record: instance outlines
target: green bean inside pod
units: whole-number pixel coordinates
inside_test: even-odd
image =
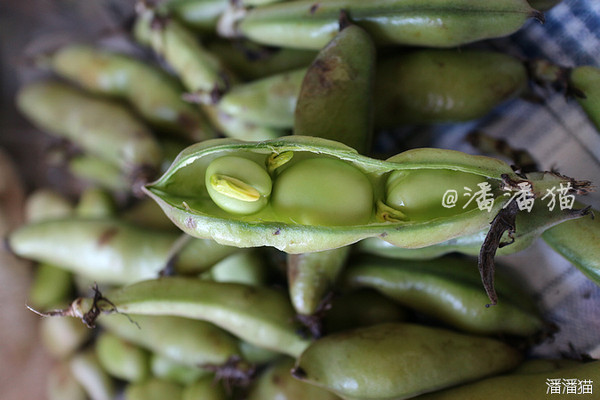
[[[146,193],[156,201],[176,225],[194,237],[212,237],[218,242],[240,247],[273,246],[289,253],[320,251],[344,246],[368,237],[378,237],[397,246],[409,248],[419,248],[476,232],[488,228],[490,222],[509,198],[498,193],[505,182],[522,182],[506,163],[492,158],[468,155],[454,151],[435,149],[417,149],[400,154],[385,161],[372,159],[358,154],[355,150],[340,143],[315,137],[291,136],[273,140],[257,142],[243,142],[230,139],[220,139],[202,142],[185,149],[161,178],[145,187]],[[221,157],[237,157],[252,161],[259,168],[264,165],[272,180],[273,192],[267,204],[256,212],[243,215],[231,213],[219,207],[209,195],[205,178],[209,166]],[[459,189],[477,182],[488,184],[495,201],[489,212],[478,209],[464,209],[458,206],[440,213],[438,209],[444,208],[438,193],[422,193],[423,199],[431,201],[429,209],[400,210],[387,203],[386,192],[389,179],[397,171],[417,174],[426,187],[429,179],[434,179],[440,187],[447,181],[456,180]],[[256,182],[245,182],[239,175],[232,176],[257,190]],[[536,187],[536,181],[528,181],[533,185],[533,194],[541,194]],[[296,170],[309,172],[295,174]]]

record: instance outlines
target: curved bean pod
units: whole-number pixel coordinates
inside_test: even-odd
[[[393,324],[383,324],[329,335],[316,341],[304,351],[297,361],[292,373],[296,378],[331,391],[346,399],[375,399],[380,400],[403,399],[506,371],[518,365],[522,356],[515,350],[501,342],[491,339],[455,333],[444,329],[397,323]]]
[[[353,20],[371,34],[378,45],[398,44],[433,47],[453,47],[480,40],[508,35],[516,31],[531,17],[544,18],[540,13],[532,9],[525,0],[505,0],[485,3],[475,0],[430,0],[426,1],[378,0],[366,2],[358,0],[334,0],[316,3],[311,0],[303,0],[260,7],[250,10],[236,26],[237,33],[260,43],[284,47],[319,49],[326,45],[337,32],[337,22],[340,10],[347,10]]]
[[[502,53],[477,50],[418,50],[381,60],[377,67],[374,101],[375,119],[377,127],[394,127],[408,123],[432,123],[470,120],[482,117],[496,106],[523,93],[528,87],[528,78],[526,68],[520,60]]]
[[[272,289],[232,283],[215,282],[181,278],[162,278],[160,279],[141,282],[106,293],[103,299],[108,299],[111,303],[101,300],[97,302],[89,298],[80,298],[74,301],[69,309],[64,314],[88,320],[94,303],[103,311],[108,312],[116,311],[135,314],[178,316],[208,321],[230,332],[249,343],[296,357],[306,348],[308,342],[298,336],[293,322],[294,312],[285,295]]]
[[[210,372],[200,367],[182,364],[160,354],[153,354],[151,357],[150,366],[153,376],[164,380],[183,385],[189,385],[210,374]]]
[[[207,97],[206,102],[211,104],[210,93],[214,91],[221,92],[228,86],[226,75],[218,59],[207,51],[196,39],[194,35],[177,21],[171,18],[162,16],[151,10],[145,10],[139,16],[134,27],[134,34],[140,43],[151,46],[155,52],[162,56],[175,71],[188,91]]]
[[[229,0],[171,0],[164,4],[164,8],[177,19],[193,30],[204,33],[212,33],[215,29],[220,15],[229,7]]]
[[[116,393],[115,383],[112,379],[102,368],[99,363],[98,359],[93,350],[89,350],[75,355],[69,360],[69,365],[71,372],[80,385],[83,387],[89,397],[93,400],[114,400]]]
[[[157,277],[159,272],[166,266],[175,242],[181,236],[176,233],[146,230],[115,219],[98,219],[73,218],[61,220],[55,220],[26,225],[11,233],[8,240],[12,251],[23,257],[49,263],[93,279],[100,283],[124,284]],[[221,259],[237,250],[236,248],[223,246],[209,240],[191,240],[180,252],[175,263],[175,269],[181,273],[200,272],[207,269]]]
[[[182,152],[167,172],[157,181],[145,187],[145,192],[159,204],[176,225],[192,236],[213,238],[220,243],[241,247],[272,246],[289,253],[320,251],[344,246],[368,237],[378,237],[399,247],[420,248],[462,236],[477,233],[487,228],[493,217],[510,198],[498,195],[490,212],[473,209],[456,211],[448,209],[440,216],[442,196],[446,188],[442,186],[414,198],[416,207],[423,201],[439,201],[440,205],[435,207],[436,217],[427,219],[426,210],[420,210],[415,217],[411,217],[412,205],[403,210],[386,206],[386,186],[391,172],[410,174],[415,171],[427,172],[439,170],[448,173],[448,183],[454,172],[466,173],[489,183],[494,192],[507,182],[523,182],[505,163],[492,158],[467,155],[459,152],[436,149],[419,149],[408,151],[383,161],[358,155],[354,150],[339,143],[323,139],[297,136],[291,136],[275,140],[258,142],[241,142],[228,139],[208,141],[190,147]],[[253,160],[258,164],[278,167],[274,179],[272,201],[256,214],[236,216],[220,209],[209,197],[203,181],[191,177],[204,176],[208,165],[221,155],[237,155]],[[303,182],[282,184],[284,176],[303,163],[317,160],[340,167],[337,178],[327,178],[332,169],[326,174],[307,167],[310,174],[295,174]],[[532,174],[530,180],[534,196],[542,196],[547,188],[560,182],[566,183],[566,178],[550,174]],[[300,186],[319,191],[327,196],[318,195],[313,205],[297,206],[293,202],[304,201],[302,196],[293,196],[284,191],[278,194],[279,186],[294,188],[295,192]],[[546,215],[557,219],[574,217],[573,213],[555,211]],[[400,186],[399,196],[406,187],[406,194],[414,195],[420,185]],[[364,190],[350,201],[349,189],[354,193]],[[350,208],[360,208],[356,214],[348,216]],[[335,211],[323,215],[323,206]],[[301,215],[305,222],[295,220],[293,215]],[[342,209],[346,213],[341,222],[339,213]],[[460,190],[461,182],[453,181]],[[285,159],[279,159],[276,155],[285,155]],[[278,198],[286,201],[277,203]]]
[[[102,315],[98,321],[102,327],[119,337],[173,361],[187,366],[196,367],[206,364],[222,364],[231,357],[239,355],[238,341],[226,332],[219,328],[207,322],[172,316],[161,316],[132,314],[128,317],[123,315]]]
[[[431,261],[405,261],[369,258],[348,267],[341,278],[341,284],[350,287],[365,287],[374,289],[402,305],[432,316],[464,331],[479,334],[493,334],[502,333],[525,336],[533,335],[543,329],[543,322],[531,299],[516,285],[496,274],[496,284],[500,299],[499,303],[493,307],[484,307],[488,302],[487,296],[481,285],[481,280],[475,261],[447,257]]]

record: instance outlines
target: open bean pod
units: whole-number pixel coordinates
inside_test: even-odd
[[[429,149],[412,150],[383,161],[361,156],[351,148],[336,142],[314,137],[293,136],[268,141],[256,142],[242,142],[229,139],[217,139],[193,145],[182,152],[169,169],[159,180],[145,187],[145,192],[157,202],[176,225],[192,236],[213,239],[220,243],[241,247],[272,246],[288,253],[322,251],[347,245],[369,237],[377,237],[398,247],[420,248],[484,230],[511,197],[504,190],[516,190],[518,183],[531,185],[531,196],[541,197],[546,189],[561,182],[566,184],[572,180],[550,174],[537,174],[534,179],[519,178],[506,163],[492,158],[469,155],[451,150]],[[488,210],[479,209],[475,202],[460,195],[455,206],[447,207],[441,203],[447,190],[463,191],[465,186],[477,191],[479,184],[487,187],[494,199]]]

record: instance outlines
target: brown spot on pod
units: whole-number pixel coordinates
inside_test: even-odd
[[[108,244],[114,237],[119,232],[119,228],[113,227],[104,231],[99,237],[97,241],[97,245],[98,247],[102,247]]]

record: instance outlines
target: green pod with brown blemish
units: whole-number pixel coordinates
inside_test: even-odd
[[[127,55],[108,51],[84,45],[69,45],[59,50],[50,57],[50,64],[54,72],[80,85],[89,91],[126,100],[154,128],[173,133],[191,141],[199,141],[214,137],[214,132],[197,109],[182,99],[183,89],[177,81],[156,67]]]
[[[531,184],[533,197],[540,198],[549,186],[572,181],[567,178],[546,174],[533,175],[526,181],[516,175],[509,166],[500,160],[441,149],[417,149],[404,152],[385,161],[369,158],[340,143],[319,138],[294,136],[269,141],[244,142],[227,139],[207,141],[190,147],[181,153],[167,172],[157,181],[145,187],[145,192],[157,202],[176,225],[192,236],[210,238],[220,243],[241,247],[272,246],[289,253],[297,253],[327,250],[347,245],[369,237],[377,237],[399,247],[420,248],[489,229],[489,224],[509,199],[502,187],[514,188],[518,181],[524,185]],[[272,191],[263,208],[248,214],[233,214],[221,208],[209,194],[204,178],[211,163],[225,156],[240,157],[253,162],[253,169],[263,169],[272,175]],[[466,183],[488,185],[494,202],[490,210],[480,210],[473,200],[467,209],[460,207],[444,207],[443,199],[448,189],[463,190],[463,177],[467,177]],[[225,178],[231,185],[222,193],[244,194],[255,182],[243,182],[247,169],[241,169]],[[556,210],[548,215],[556,220],[582,215]],[[417,173],[420,178],[401,185],[401,177],[408,177]],[[267,194],[256,189],[257,194],[250,201],[263,200]],[[431,204],[431,209],[423,209],[423,204]],[[420,192],[422,184],[429,189]],[[430,179],[441,184],[430,184]],[[394,176],[394,185],[388,184]],[[472,193],[480,189],[475,185]],[[537,209],[545,207],[539,203]]]
[[[249,389],[248,400],[338,400],[339,397],[328,391],[298,380],[292,376],[291,371],[294,366],[294,359],[287,358],[281,358],[269,366],[256,380]]]
[[[276,128],[289,128],[294,124],[293,116],[299,89],[306,72],[305,68],[282,73],[245,84],[233,86],[219,101],[217,107],[220,111],[231,116],[253,124]]]
[[[116,314],[117,315],[104,315],[99,318],[99,324],[108,331],[121,338],[179,364],[196,367],[206,364],[222,364],[231,357],[239,355],[238,341],[225,331],[207,322],[173,316],[138,315],[134,313],[128,316]]]
[[[156,378],[153,378],[142,382],[130,384],[125,388],[124,395],[124,400],[163,400],[167,399],[172,400],[181,400],[182,398],[183,388],[177,384]]]
[[[488,298],[481,285],[481,279],[475,260],[453,258],[447,257],[430,261],[406,261],[369,257],[346,268],[340,282],[342,286],[353,288],[357,287],[374,289],[402,305],[433,317],[461,330],[477,334],[507,334],[523,336],[530,336],[542,330],[544,323],[532,300],[523,289],[497,271],[495,281],[499,299],[498,305],[487,308]]]
[[[413,50],[400,55],[382,59],[377,67],[374,100],[375,120],[377,127],[395,127],[402,124],[411,123],[419,124],[464,121],[481,118],[501,103],[521,95],[528,87],[528,78],[526,68],[520,60],[503,53],[477,50],[429,50]]]
[[[180,235],[171,232],[153,231],[135,226],[116,219],[100,219],[73,218],[47,221],[22,226],[11,234],[8,240],[12,251],[22,257],[52,264],[103,283],[124,284],[157,277],[159,273],[176,253],[171,254]],[[238,249],[221,245],[209,240],[191,240],[177,255],[174,266],[176,271],[183,273],[197,273],[205,270],[221,259]]]
[[[295,113],[294,135],[314,136],[339,141],[355,149],[362,154],[367,153],[371,146],[373,115],[373,95],[375,72],[375,47],[368,33],[362,28],[347,21],[348,16],[342,13],[340,17],[340,31],[320,52],[308,69],[303,81]]]
[[[358,0],[332,0],[324,2],[315,2],[311,0],[303,0],[258,7],[249,11],[235,25],[234,30],[238,36],[246,37],[260,43],[284,47],[319,49],[326,45],[337,33],[337,24],[340,10],[346,10],[354,22],[369,32],[378,45],[398,44],[431,47],[453,47],[485,39],[509,35],[519,29],[531,17],[544,18],[541,14],[530,7],[526,0],[502,0],[491,2],[483,2],[476,0],[454,0],[450,2],[446,0],[374,0],[366,2]],[[221,29],[222,34],[227,30]]]
[[[397,323],[377,325],[329,335],[316,341],[304,351],[298,359],[292,373],[296,378],[331,391],[346,399],[399,400],[507,371],[517,366],[523,358],[516,350],[498,340],[461,334],[447,330],[410,324]]]
[[[97,337],[95,344],[95,349],[98,360],[104,369],[113,377],[124,380],[128,382],[139,382],[147,379],[150,375],[150,354],[145,350],[110,333],[104,332]]]
[[[121,104],[92,96],[63,83],[48,81],[29,84],[22,88],[17,96],[17,105],[20,111],[38,127],[54,135],[70,140],[86,152],[101,158],[117,166],[128,176],[136,176],[148,169],[157,171],[162,157],[161,150],[156,140],[148,129],[137,117]]]
[[[558,389],[557,397],[569,399],[578,399],[588,395],[583,393],[584,389],[580,390],[580,384],[585,385],[585,392],[594,395],[596,384],[600,379],[600,361],[594,361],[575,366],[563,368],[552,371],[544,371],[536,373],[515,373],[484,379],[477,382],[414,398],[420,400],[475,400],[484,398],[488,400],[501,400],[521,398],[536,400],[544,400],[552,397],[551,388]],[[565,380],[576,383],[570,389],[568,394],[565,384]]]

